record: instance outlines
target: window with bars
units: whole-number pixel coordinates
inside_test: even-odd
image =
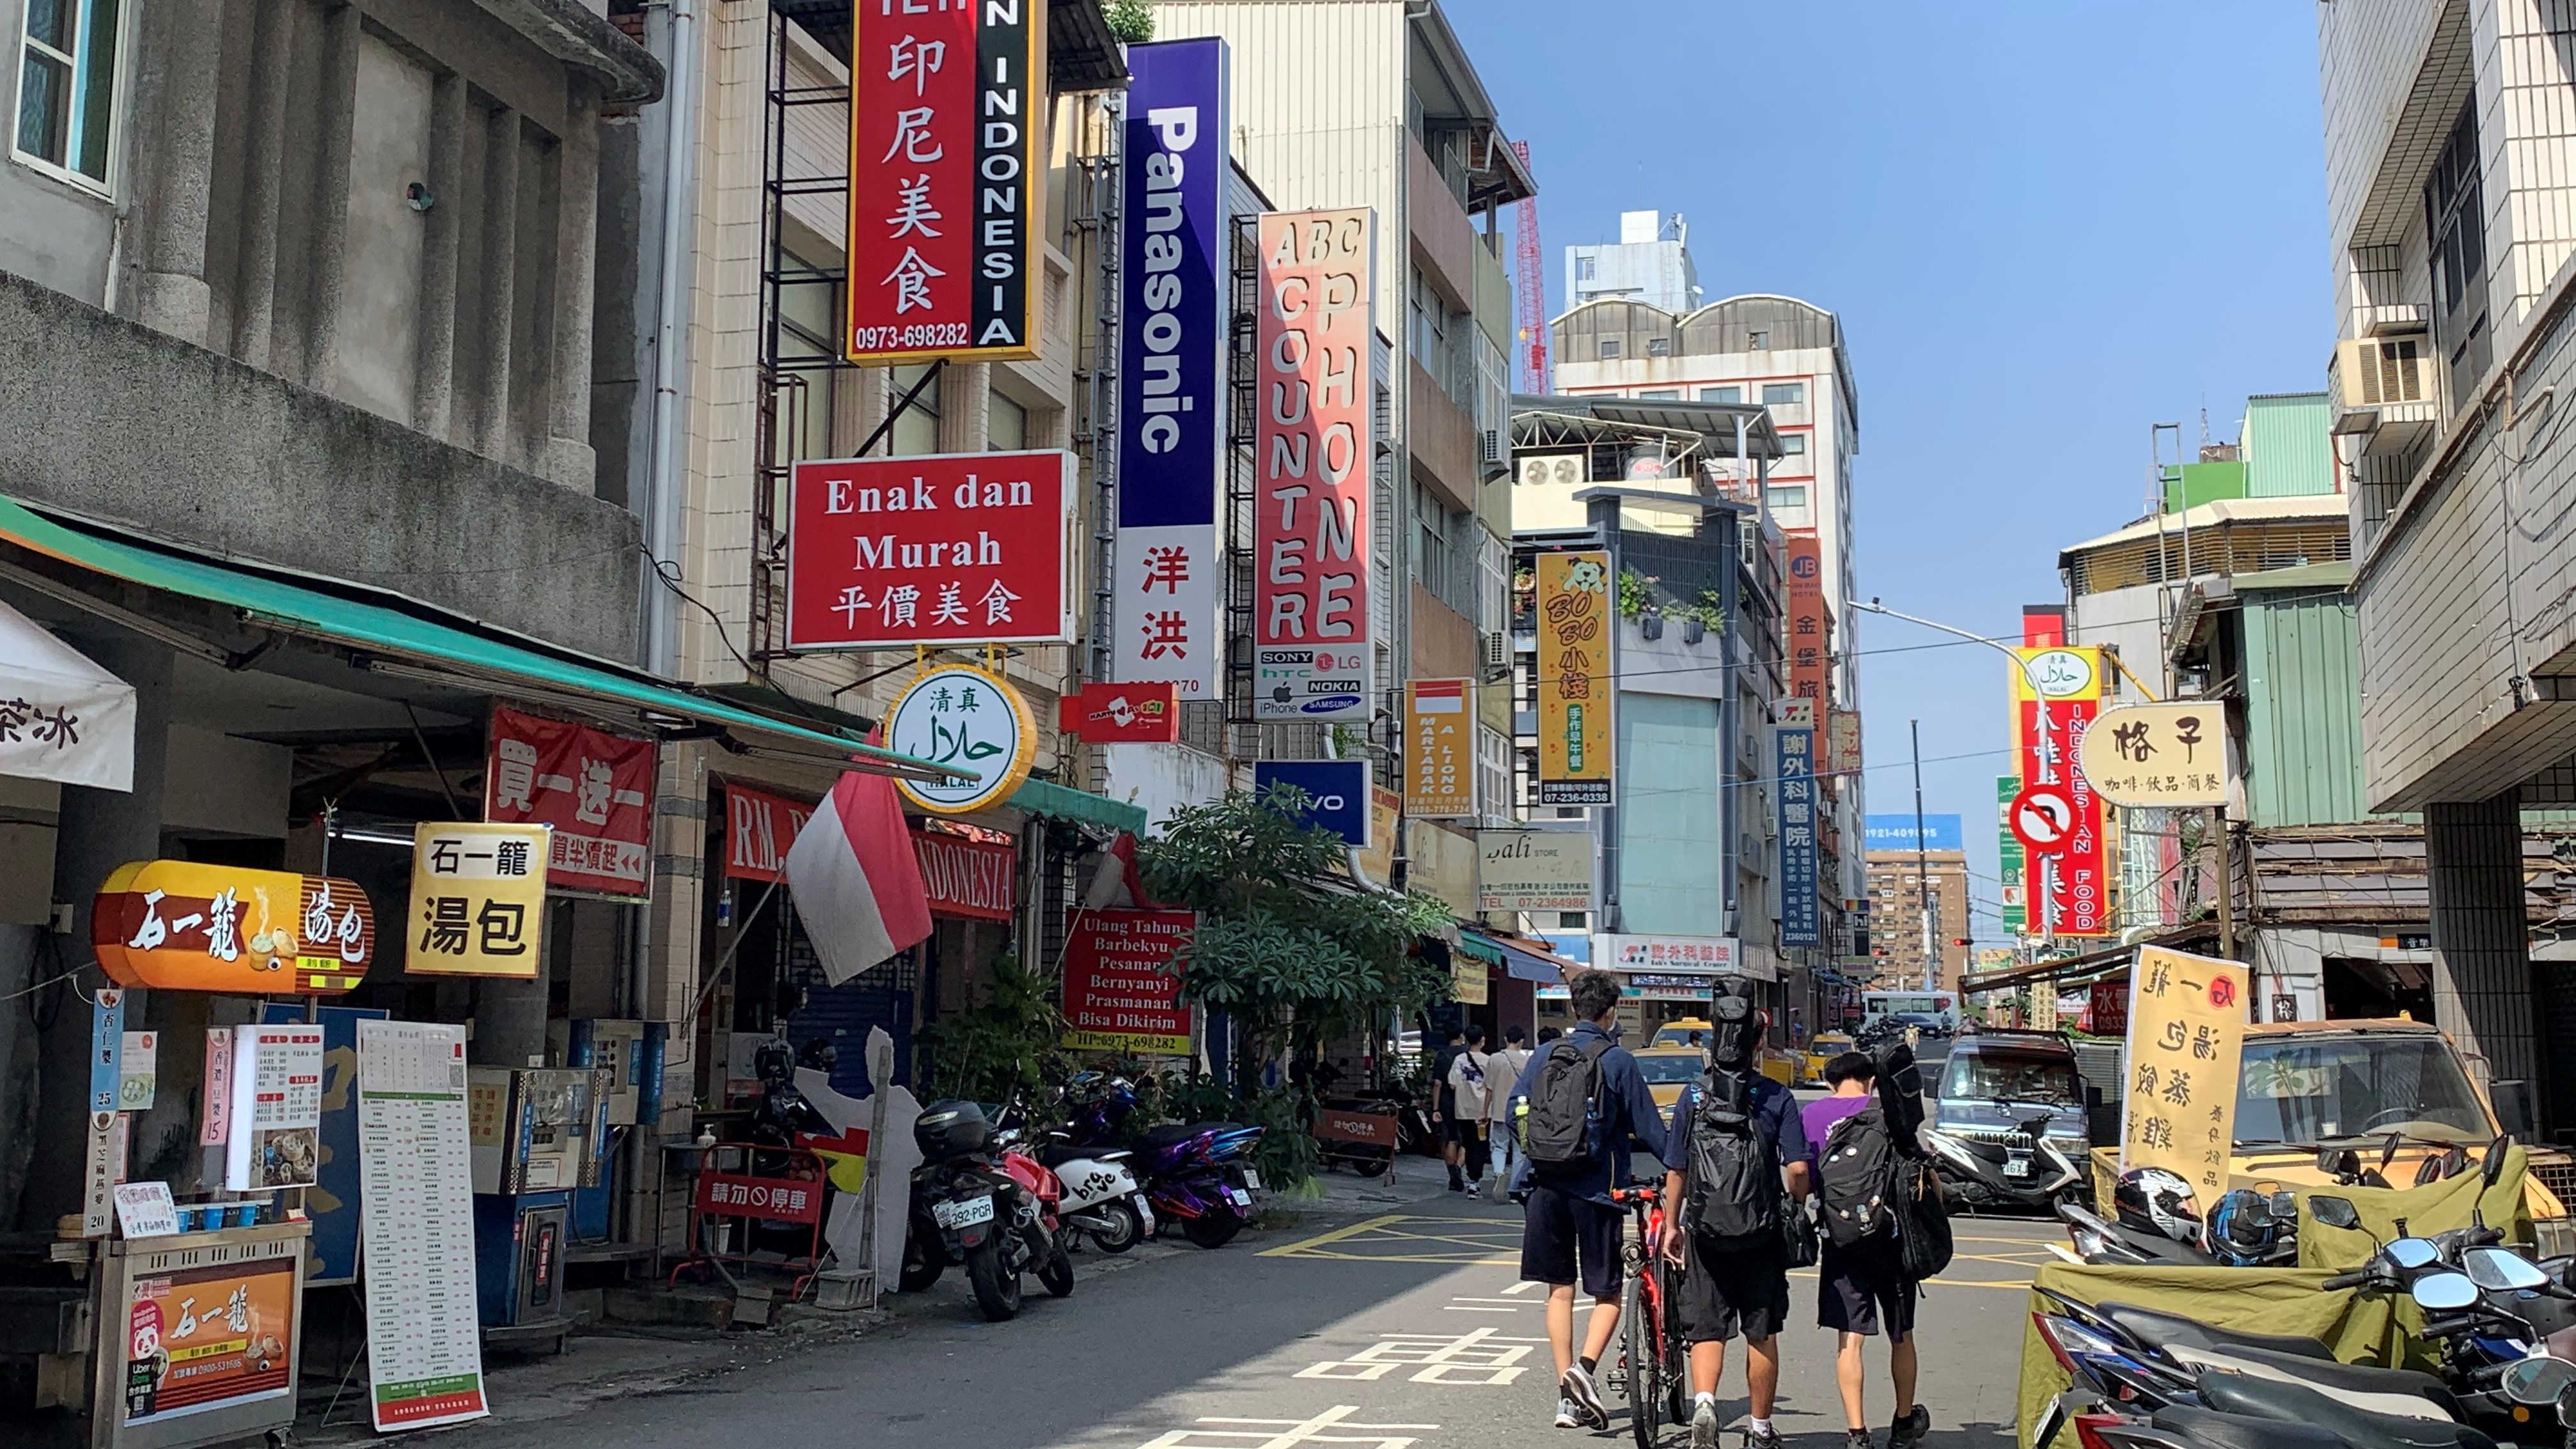
[[[117,63],[121,17],[120,0],[24,0],[14,148],[19,159],[101,193],[108,190],[116,127]]]

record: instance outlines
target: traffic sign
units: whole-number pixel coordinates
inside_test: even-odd
[[[2054,854],[2062,851],[2076,821],[2077,811],[2072,795],[2063,785],[2034,784],[2024,788],[2013,801],[2008,812],[2008,824],[2015,837],[2033,854]]]

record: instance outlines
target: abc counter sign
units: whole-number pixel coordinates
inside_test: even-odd
[[[1023,698],[1003,680],[977,667],[949,664],[926,671],[913,679],[885,715],[885,746],[905,755],[975,772],[972,779],[925,780],[897,779],[900,792],[918,808],[941,814],[966,814],[1006,802],[1029,775],[1037,744],[1036,724]]]

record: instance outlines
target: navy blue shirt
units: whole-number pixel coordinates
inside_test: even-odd
[[[1615,1044],[1615,1035],[1590,1022],[1582,1022],[1565,1037],[1536,1050],[1512,1089],[1511,1120],[1517,1128],[1547,1057],[1562,1043],[1581,1044],[1590,1039],[1606,1039],[1614,1043],[1600,1055],[1601,1095],[1607,1114],[1604,1135],[1609,1159],[1577,1174],[1549,1177],[1550,1187],[1607,1205],[1611,1188],[1632,1184],[1629,1161],[1632,1144],[1660,1160],[1667,1154],[1665,1125],[1630,1051]],[[1525,1192],[1534,1168],[1523,1152],[1512,1189]]]
[[[1773,1169],[1808,1161],[1809,1153],[1801,1116],[1791,1092],[1774,1079],[1756,1072],[1750,1087],[1751,1104],[1761,1139],[1770,1144]],[[1697,1081],[1684,1088],[1674,1105],[1663,1161],[1669,1170],[1688,1172],[1690,1122],[1700,1100]]]

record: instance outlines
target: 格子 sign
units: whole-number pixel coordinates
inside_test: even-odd
[[[1006,802],[1028,776],[1038,743],[1035,721],[1024,699],[1002,679],[975,666],[952,664],[932,668],[915,677],[887,711],[884,721],[885,746],[900,753],[975,773],[970,778],[933,780],[897,779],[900,792],[918,808],[941,814],[965,814]]]
[[[2224,806],[2228,796],[2224,719],[2221,707],[2209,701],[2125,705],[2102,712],[2091,722],[2079,745],[2080,772],[2104,801],[2124,807],[2180,806],[2195,807]]]

